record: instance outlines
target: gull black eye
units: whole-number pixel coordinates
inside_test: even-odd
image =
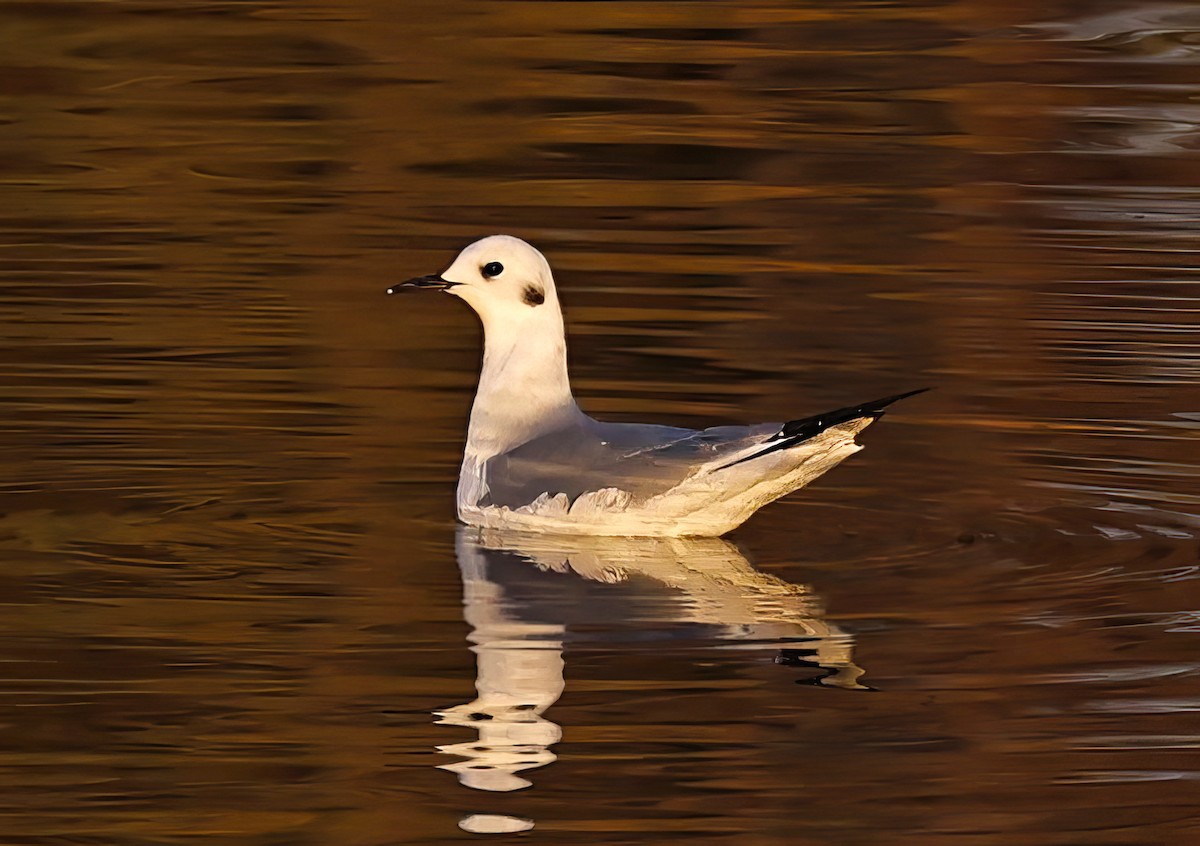
[[[504,269],[503,265],[501,263],[493,261],[483,266],[482,273],[485,278],[493,278],[503,273]]]

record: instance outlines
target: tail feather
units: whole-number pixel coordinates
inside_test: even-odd
[[[922,388],[860,404],[846,407],[785,423],[780,431],[763,442],[765,448],[717,468],[724,469],[800,444],[835,426],[861,418],[877,419],[884,415],[886,407],[898,401],[930,390],[930,388]]]

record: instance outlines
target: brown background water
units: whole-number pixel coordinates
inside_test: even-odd
[[[471,813],[532,820],[527,839],[545,843],[1112,845],[1200,842],[1200,663],[1200,283],[1195,242],[1200,211],[1200,9],[1193,4],[1095,0],[816,3],[260,2],[254,1],[0,2],[0,281],[3,516],[0,520],[0,841],[6,844],[369,844],[465,841]],[[528,237],[550,256],[564,294],[577,392],[588,411],[608,418],[710,424],[796,416],[929,383],[937,391],[907,402],[865,436],[869,448],[813,487],[765,510],[731,538],[757,569],[796,585],[814,642],[841,642],[873,691],[814,684],[815,668],[773,663],[779,631],[731,635],[733,599],[704,600],[649,577],[608,584],[456,545],[452,488],[480,347],[473,316],[447,297],[383,298],[388,283],[442,268],[466,241],[496,231]],[[473,728],[435,723],[431,712],[472,700],[477,665],[466,638],[477,613],[497,615],[512,650],[565,643],[565,693],[544,714],[564,732],[555,763],[522,772],[534,786],[518,792],[472,790],[438,767],[462,760],[434,748],[472,740]],[[464,610],[461,566],[489,596]]]

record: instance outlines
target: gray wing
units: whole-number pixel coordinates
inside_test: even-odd
[[[540,495],[565,494],[572,502],[585,492],[617,487],[639,501],[668,491],[703,466],[711,463],[713,470],[723,470],[805,443],[832,427],[858,419],[878,419],[889,404],[925,391],[920,389],[783,423],[717,427],[701,430],[637,424],[602,423],[583,416],[562,429],[551,432],[486,462],[484,470],[488,493],[478,504],[518,508],[531,503]]]
[[[638,424],[603,423],[586,418],[570,426],[542,436],[486,462],[485,477],[488,493],[479,505],[517,508],[529,504],[541,494],[565,494],[572,502],[583,493],[608,488],[621,489],[639,500],[668,491],[703,465],[725,456],[731,456],[779,431],[781,424],[718,427],[701,430]]]

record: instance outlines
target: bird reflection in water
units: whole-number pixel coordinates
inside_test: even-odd
[[[853,637],[821,618],[822,610],[810,590],[756,570],[733,544],[718,538],[624,538],[539,536],[461,527],[455,543],[464,590],[464,619],[473,628],[469,637],[477,662],[476,699],[438,712],[438,724],[466,727],[478,733],[475,739],[439,746],[438,750],[461,759],[439,767],[454,772],[465,787],[494,792],[514,791],[532,785],[522,774],[557,760],[550,748],[562,738],[562,728],[544,716],[565,688],[563,646],[577,631],[616,630],[617,639],[686,637],[694,639],[699,626],[723,645],[775,653],[775,662],[818,671],[804,682],[851,689],[867,689],[858,681],[864,672],[852,662]],[[500,832],[532,827],[531,822],[514,817],[474,815],[461,823],[467,830]]]

